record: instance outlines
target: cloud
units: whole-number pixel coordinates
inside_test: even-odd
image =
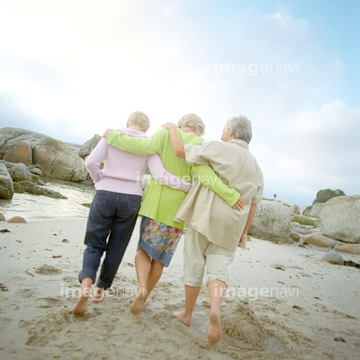
[[[281,146],[268,147],[264,146],[260,148],[257,154],[260,162],[264,165],[265,174],[268,174],[267,183],[268,193],[275,192],[281,193],[282,189],[290,188],[294,189],[294,193],[288,195],[293,199],[297,198],[300,203],[305,205],[302,199],[307,199],[307,204],[311,203],[311,195],[315,199],[317,191],[327,188],[344,190],[347,195],[354,195],[359,193],[360,166],[360,144],[357,139],[360,133],[360,109],[347,109],[343,102],[337,100],[331,103],[323,105],[319,110],[303,112],[292,118],[279,132]]]

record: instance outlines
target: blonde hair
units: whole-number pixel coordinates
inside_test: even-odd
[[[245,116],[241,115],[237,117],[233,117],[226,122],[226,128],[231,131],[231,132],[234,136],[235,139],[239,139],[244,141],[248,143],[250,143],[250,142],[252,138],[252,128],[250,120]]]
[[[205,132],[205,125],[199,116],[195,114],[187,114],[183,116],[182,116],[178,122],[178,126],[179,128],[188,127],[195,131],[198,130],[200,134],[200,136],[204,134]]]
[[[139,111],[135,111],[129,115],[127,123],[129,126],[134,125],[138,126],[143,129],[146,130],[150,127],[150,123],[149,119],[147,115]]]

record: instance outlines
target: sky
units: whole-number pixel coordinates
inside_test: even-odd
[[[181,0],[0,0],[0,127],[16,127],[38,132],[66,142],[81,144],[107,129],[125,126],[128,115],[136,109],[148,114],[151,124],[148,135],[154,134],[164,122],[177,122],[183,114],[194,113],[200,116],[206,125],[205,141],[220,140],[223,127],[228,118],[242,114],[252,121],[253,137],[249,147],[263,171],[265,183],[264,196],[304,206],[311,205],[320,189],[341,189],[348,195],[360,195],[360,0],[286,0],[282,1],[262,0]]]

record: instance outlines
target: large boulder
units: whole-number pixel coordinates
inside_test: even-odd
[[[41,165],[44,170],[44,175],[46,175],[63,180],[79,182],[83,181],[87,178],[87,173],[84,161],[78,156],[81,146],[76,144],[66,143],[50,138],[46,135],[23,129],[7,127],[0,129],[0,159],[10,163],[22,163],[26,165]]]
[[[91,139],[86,142],[85,143],[80,149],[79,154],[80,157],[84,159],[90,154],[97,145],[101,139],[101,136],[97,134],[95,134]]]
[[[24,143],[30,145],[30,148],[34,144],[39,140],[48,137],[45,135],[40,133],[18,128],[7,127],[0,129],[0,157],[3,158],[11,148],[15,145],[20,143]]]
[[[316,202],[318,203],[314,203],[311,208],[310,212],[310,216],[312,216],[318,218],[319,218],[320,213],[322,208],[324,204],[325,203]]]
[[[79,156],[80,148],[81,150],[82,145],[71,143],[65,142],[64,144],[70,148],[75,154]]]
[[[257,207],[255,215],[251,225],[249,229],[248,234],[258,238],[275,242],[279,240],[284,243],[291,242],[289,234],[290,221],[291,215],[288,207],[277,201],[269,201],[263,200]]]
[[[85,180],[87,176],[87,170],[85,166],[85,161],[75,154],[70,148],[60,141],[52,138],[45,138],[40,140],[34,145],[33,154],[34,163],[40,165],[45,173],[50,176],[59,179],[69,181],[80,182]]]
[[[323,234],[331,238],[352,243],[360,243],[360,195],[356,195],[352,196],[341,196],[335,197],[327,201],[322,207],[320,215],[320,229]]]
[[[12,199],[14,192],[13,181],[6,166],[4,164],[0,163],[0,199]]]
[[[6,145],[3,149],[4,153],[2,159],[5,161],[15,163],[22,163],[26,165],[31,165],[32,163],[32,148],[30,143],[28,142],[22,141],[20,142]]]
[[[291,215],[300,214],[300,207],[296,204],[285,202],[286,201],[276,200],[277,199],[263,197],[263,202],[276,202],[281,204],[285,207],[287,208]]]

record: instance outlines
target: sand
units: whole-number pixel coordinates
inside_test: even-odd
[[[239,359],[358,359],[360,350],[360,309],[359,305],[360,287],[360,270],[353,267],[333,265],[320,260],[327,250],[309,246],[302,248],[297,245],[278,245],[252,237],[247,249],[238,249],[230,270],[231,277],[229,289],[222,306],[222,325],[223,337],[220,343],[214,346],[207,345],[209,302],[206,286],[202,288],[190,329],[171,316],[172,311],[184,309],[184,291],[181,279],[182,271],[183,241],[182,240],[170,266],[164,273],[140,317],[133,316],[128,309],[136,291],[136,276],[134,262],[139,222],[112,288],[103,302],[94,305],[90,300],[87,314],[81,318],[71,313],[80,287],[77,278],[81,267],[86,219],[63,219],[54,220],[30,221],[26,224],[11,224],[0,221],[0,230],[8,228],[9,232],[0,232],[1,263],[0,354],[1,359]],[[342,253],[344,259],[360,263],[360,256]]]

